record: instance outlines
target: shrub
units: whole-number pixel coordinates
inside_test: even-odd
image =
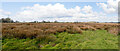
[[[91,30],[95,31],[97,29],[91,26],[82,26],[84,27],[80,27],[80,29],[85,30]]]
[[[120,34],[120,31],[118,27],[111,27],[113,28],[108,28],[107,31],[112,34],[116,35]]]
[[[43,33],[48,34],[55,34],[57,31],[53,29],[48,29]]]
[[[77,27],[73,26],[75,27],[71,26],[68,30],[67,28],[67,32],[72,34],[76,33],[80,33],[81,35],[82,31],[79,27]]]
[[[56,34],[56,32],[61,33],[62,32],[66,32],[74,34],[75,33],[80,33],[81,35],[82,31],[80,30],[92,30],[101,29],[108,30],[110,32],[112,31],[109,29],[114,29],[110,27],[119,27],[119,24],[109,24],[95,23],[3,23],[2,26],[2,33],[3,37],[8,38],[8,37],[11,38],[13,37],[18,38],[32,38],[30,39],[38,37],[39,35],[43,35]],[[116,28],[113,30],[118,30]]]
[[[56,40],[56,37],[51,35],[38,35],[36,38],[37,41],[42,41],[40,42],[44,41],[46,43],[51,42]]]
[[[63,27],[60,27],[56,28],[56,31],[60,33],[63,32],[65,32],[67,28]]]

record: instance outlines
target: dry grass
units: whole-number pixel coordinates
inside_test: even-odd
[[[108,28],[107,31],[112,34],[116,35],[120,34],[120,29],[117,27],[111,27],[113,28]]]
[[[78,33],[82,34],[82,30],[90,30],[94,31],[98,29],[102,29],[107,30],[109,33],[116,34],[114,35],[118,34],[117,31],[118,33],[117,29],[118,31],[117,27],[119,27],[120,25],[119,24],[105,23],[107,24],[103,23],[3,23],[2,26],[2,31],[3,37],[8,38],[14,37],[17,38],[32,38],[30,39],[37,38],[44,38],[49,37],[50,39],[49,34],[56,34],[58,32],[59,33],[64,32],[73,33],[71,34]],[[116,28],[112,28],[112,27],[116,27]]]

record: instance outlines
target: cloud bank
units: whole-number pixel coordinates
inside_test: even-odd
[[[23,11],[17,13],[15,17],[17,17],[17,20],[32,21],[36,20],[39,21],[45,20],[48,21],[56,21],[54,20],[63,21],[84,21],[84,20],[88,21],[91,20],[89,21],[96,20],[100,17],[102,17],[106,15],[102,13],[98,13],[93,11],[91,6],[89,5],[85,6],[82,8],[78,6],[77,6],[73,8],[68,9],[63,6],[65,5],[58,3],[57,3],[53,5],[52,4],[44,5],[34,4],[34,6],[32,7],[23,7],[22,9]]]
[[[110,14],[117,13],[118,13],[118,3],[120,0],[108,0],[107,3],[108,4],[102,3],[97,3],[97,5],[101,7],[106,13],[112,13]]]
[[[35,4],[34,5],[30,7],[30,6],[20,8],[23,10],[18,12],[14,15],[10,17],[12,18],[12,19],[20,21],[29,21],[27,22],[32,21],[44,21],[42,20],[49,21],[55,21],[55,20],[63,22],[71,22],[78,21],[82,22],[91,21],[106,22],[118,21],[118,16],[116,15],[117,16],[112,16],[110,17],[106,15],[109,14],[117,14],[118,10],[118,3],[117,5],[118,0],[114,1],[112,0],[108,0],[107,3],[97,3],[98,7],[102,8],[104,12],[99,12],[93,11],[93,7],[89,5],[87,5],[82,8],[79,6],[77,6],[73,8],[69,8],[69,9],[64,6],[64,5],[60,3],[52,4],[45,5]],[[2,16],[3,14],[0,13]]]

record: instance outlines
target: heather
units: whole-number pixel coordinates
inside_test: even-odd
[[[118,41],[119,31],[118,27],[119,29],[119,24],[113,23],[2,23],[2,45],[3,49],[118,49]]]

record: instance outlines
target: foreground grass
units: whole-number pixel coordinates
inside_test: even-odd
[[[54,36],[56,40],[52,42],[42,41],[38,41],[35,39],[28,39],[30,38],[24,39],[20,39],[14,38],[10,39],[4,38],[3,41],[2,46],[3,44],[3,49],[118,49],[118,36],[116,36],[107,32],[108,31],[102,30],[97,30],[95,31],[83,31],[83,34],[70,34],[66,32],[60,33],[59,33],[56,35],[51,34],[51,36]]]

